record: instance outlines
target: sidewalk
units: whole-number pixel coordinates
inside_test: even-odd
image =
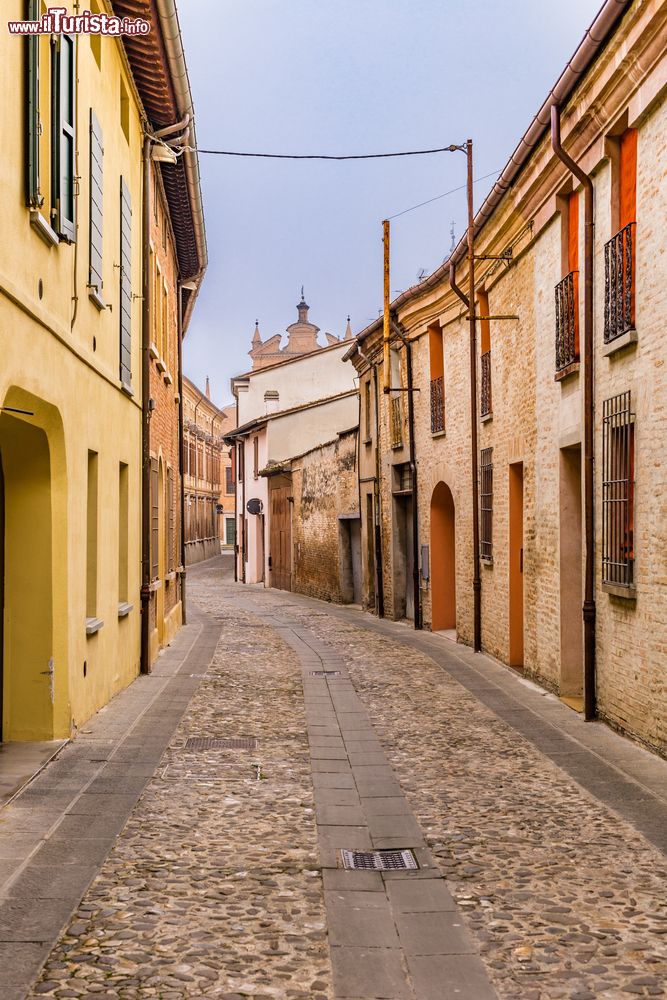
[[[199,681],[193,674],[207,669],[220,628],[199,616],[199,621],[183,628],[170,648],[160,657],[152,675],[140,677],[88,723],[76,740],[68,744],[7,807],[0,810],[0,1000],[18,1000],[25,996],[69,917],[74,912],[153,773]]]

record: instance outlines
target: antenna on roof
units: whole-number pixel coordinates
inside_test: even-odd
[[[452,242],[450,248],[450,257],[456,246],[455,229],[455,223],[452,219],[451,225],[450,232]]]

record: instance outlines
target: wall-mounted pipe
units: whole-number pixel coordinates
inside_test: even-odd
[[[416,457],[413,372],[412,361],[412,344],[394,315],[392,321],[392,329],[405,345],[406,353],[409,441],[409,450],[412,487],[412,524],[413,546],[413,586],[414,626],[415,630],[422,630],[422,622],[421,594],[419,582],[419,525],[418,502],[418,479]]]
[[[151,503],[150,434],[150,357],[149,353],[150,337],[150,231],[151,209],[151,140],[147,135],[144,139],[143,151],[142,274],[142,348],[141,352],[142,420],[142,494],[141,498],[142,580],[140,593],[141,607],[140,671],[145,674],[151,673],[149,616],[151,595],[150,584]]]
[[[179,281],[178,289],[177,342],[178,368],[177,379],[179,399],[178,415],[179,437],[180,509],[180,578],[182,617],[182,624],[187,624],[186,591],[185,535],[185,460],[183,386],[182,353],[183,326],[182,319],[182,287]]]
[[[551,129],[552,147],[556,155],[582,184],[584,191],[585,235],[584,246],[584,512],[585,534],[585,590],[583,608],[584,634],[584,714],[587,722],[596,717],[596,707],[595,619],[596,615],[594,584],[595,565],[594,544],[594,399],[593,342],[593,262],[594,240],[594,192],[592,180],[579,165],[565,152],[561,144],[560,127],[560,109],[555,103],[551,108]]]

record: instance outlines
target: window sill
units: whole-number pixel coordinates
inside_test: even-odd
[[[129,397],[134,399],[134,393],[130,385],[124,382],[121,382],[120,387],[121,391]]]
[[[107,305],[99,292],[97,286],[88,286],[88,296],[90,300],[100,312],[101,312],[107,309]]]
[[[555,373],[554,381],[559,382],[566,380],[570,376],[580,371],[580,362],[576,361]]]
[[[446,437],[446,431],[444,428],[443,430],[437,431],[431,431],[431,435],[433,439]]]
[[[155,344],[151,342],[148,348],[149,355],[152,360],[157,360],[159,356],[158,350]]]
[[[373,441],[372,437],[366,437],[363,442],[366,447],[368,447],[372,445]]]
[[[176,580],[176,571],[171,571],[166,575],[165,579],[166,583],[170,583]]]
[[[171,375],[168,371],[165,371],[163,375],[163,379],[165,384],[169,386],[173,384],[173,379]]]
[[[394,444],[390,447],[392,447],[392,451],[397,451],[402,450],[404,446],[402,441],[401,443]]]
[[[162,588],[162,580],[156,579],[149,584],[149,591],[154,592]]]
[[[91,636],[99,632],[104,625],[104,620],[96,617],[86,618],[86,635]]]
[[[631,329],[624,334],[616,338],[609,343],[603,345],[602,353],[603,357],[611,357],[624,349],[637,343],[638,338],[636,329]]]
[[[35,210],[30,210],[30,225],[40,237],[49,247],[58,245],[60,241],[57,233],[52,229],[47,220],[43,217],[39,211]]]
[[[480,420],[482,424],[484,424],[490,422],[493,418],[493,412],[489,412],[489,413],[481,415]]]
[[[607,594],[627,600],[636,601],[637,595],[636,587],[634,585],[626,586],[616,584],[602,583],[602,591]]]
[[[174,401],[176,405],[180,404],[180,395],[177,391],[174,395]]]
[[[163,373],[167,370],[165,362],[159,357],[156,360],[156,367],[159,373]]]
[[[493,557],[486,556],[480,556],[480,561],[482,565],[488,568],[493,568],[494,562]]]
[[[127,617],[133,609],[134,605],[126,602],[122,602],[118,604],[118,618],[121,619]]]

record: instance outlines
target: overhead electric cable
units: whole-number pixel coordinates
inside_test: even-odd
[[[465,189],[466,185],[464,184],[443,193],[439,195],[429,199],[388,217],[389,222],[390,221],[421,207],[425,206],[452,194]],[[477,183],[490,177],[499,175],[499,169],[474,179],[473,183]]]
[[[340,155],[314,154],[293,154],[259,153],[226,150],[196,149],[184,146],[183,151],[197,152],[199,154],[242,157],[299,160],[332,160],[336,161],[349,160],[358,160],[426,155],[444,152],[452,152],[460,150],[464,147],[453,145],[437,148],[384,153]]]

